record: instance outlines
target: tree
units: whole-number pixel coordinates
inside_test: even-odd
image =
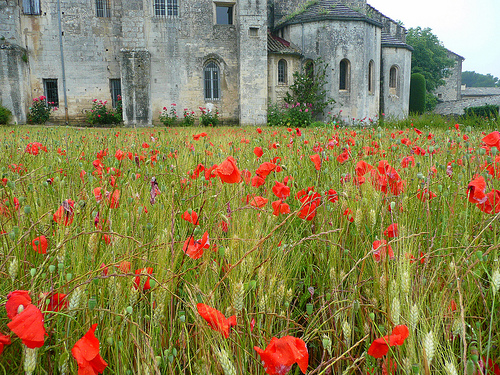
[[[418,27],[409,29],[406,40],[407,44],[414,48],[412,55],[412,73],[421,73],[425,78],[427,91],[431,93],[438,87],[445,84],[444,78],[448,77],[451,73],[449,69],[453,67],[456,63],[454,59],[448,57],[448,51],[436,36],[432,33],[430,28],[424,28]]]
[[[426,83],[425,78],[422,74],[418,73],[411,74],[410,88],[409,109],[410,113],[422,114],[426,108]]]
[[[478,73],[474,71],[466,71],[462,73],[462,84],[466,84],[467,87],[500,87],[500,83],[499,78],[495,77],[490,74],[485,75]]]

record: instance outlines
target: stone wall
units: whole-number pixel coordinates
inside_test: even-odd
[[[381,106],[380,111],[388,118],[400,119],[408,116],[409,106],[410,76],[411,68],[411,51],[405,48],[382,47],[382,66],[381,83],[382,87],[381,100]],[[389,81],[390,71],[392,67],[396,67],[396,88],[389,89]]]
[[[465,114],[464,109],[470,107],[476,107],[486,105],[500,105],[500,95],[494,96],[472,99],[467,99],[456,101],[447,102],[439,103],[434,110],[434,113],[445,115],[461,115]]]
[[[0,44],[0,104],[11,110],[12,114],[12,122],[17,123],[26,123],[26,106],[25,106],[27,89],[26,85],[27,79],[27,74],[26,51],[21,47],[12,45]]]
[[[446,102],[449,101],[455,101],[461,99],[461,82],[462,66],[463,58],[448,50],[448,57],[456,61],[454,67],[450,69],[450,76],[445,78],[445,85],[439,87],[435,90],[434,94],[437,96],[438,100]]]
[[[290,85],[293,84],[293,73],[301,70],[302,64],[299,55],[277,54],[274,53],[269,55],[267,71],[268,71],[268,96],[269,103],[276,103],[283,106],[285,97]],[[278,61],[284,59],[287,63],[287,78],[286,83],[278,83]]]

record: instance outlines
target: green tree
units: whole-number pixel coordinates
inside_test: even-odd
[[[426,88],[426,82],[425,78],[422,74],[418,73],[411,74],[410,88],[409,109],[410,113],[422,114],[426,109],[426,95],[427,97]]]
[[[425,77],[427,92],[432,93],[438,87],[445,84],[444,78],[450,75],[450,70],[456,63],[454,59],[448,57],[448,52],[436,35],[432,33],[430,28],[424,28],[418,27],[409,29],[406,40],[407,44],[414,48],[412,55],[412,73],[420,73]]]
[[[499,78],[492,76],[494,75],[488,74],[484,75],[484,74],[477,73],[474,71],[466,71],[462,73],[462,84],[466,84],[467,87],[500,87],[500,83]]]

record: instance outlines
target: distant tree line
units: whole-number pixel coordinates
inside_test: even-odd
[[[484,75],[484,74],[477,73],[474,71],[466,71],[462,73],[462,84],[464,84],[468,87],[500,87],[500,83],[499,78],[492,76],[494,75],[488,74]]]

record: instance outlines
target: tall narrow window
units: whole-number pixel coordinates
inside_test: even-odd
[[[96,2],[96,16],[99,17],[109,17],[111,16],[110,11],[109,0],[95,0]]]
[[[120,79],[110,79],[110,90],[112,101],[112,108],[116,108],[118,101],[121,100],[121,83]]]
[[[398,70],[397,66],[393,66],[390,68],[389,77],[389,94],[394,95],[398,95]]]
[[[178,16],[179,7],[178,4],[178,0],[167,0],[167,15],[170,16]]]
[[[59,106],[58,88],[57,79],[45,79],[43,80],[44,90],[44,94],[46,98],[46,101],[49,106],[55,106],[53,107]]]
[[[372,59],[369,63],[368,70],[368,89],[369,93],[373,93],[374,91],[374,63]]]
[[[287,61],[283,59],[280,59],[278,63],[278,84],[286,85],[287,83]]]
[[[307,60],[304,65],[306,76],[312,80],[314,80],[314,62],[311,60]]]
[[[340,62],[339,83],[339,90],[345,90],[345,91],[349,90],[350,78],[350,63],[348,59],[344,59]]]
[[[207,64],[204,69],[204,84],[205,100],[219,100],[220,98],[219,80],[220,72],[218,65],[212,61]]]
[[[216,24],[221,25],[232,25],[233,23],[233,5],[229,5],[217,4],[216,7]]]
[[[40,0],[24,0],[22,1],[23,7],[23,13],[27,15],[41,15]]]
[[[154,15],[157,16],[165,16],[166,14],[166,7],[165,0],[154,0]]]

